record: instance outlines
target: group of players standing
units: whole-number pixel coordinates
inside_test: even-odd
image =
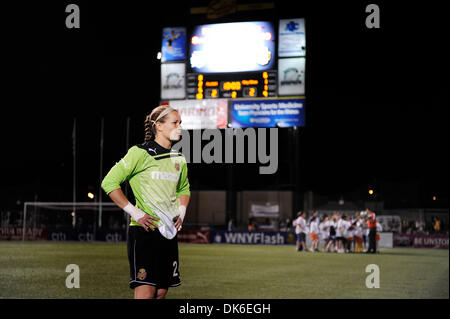
[[[318,211],[314,212],[307,223],[306,212],[299,212],[296,219],[293,222],[297,239],[296,244],[296,251],[308,251],[306,245],[306,236],[310,236],[312,243],[309,251],[314,252],[319,252],[319,243],[321,239],[324,242],[322,250],[324,252],[351,253],[349,252],[362,253],[368,240],[368,247],[365,253],[378,253],[378,247],[379,236],[378,232],[382,231],[381,226],[377,221],[375,213],[367,209],[365,211],[359,212],[351,216],[335,212],[330,216],[324,215],[319,218]]]

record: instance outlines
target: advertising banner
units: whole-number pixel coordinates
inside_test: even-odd
[[[92,231],[85,231],[78,229],[66,228],[58,229],[54,229],[50,228],[48,231],[48,240],[55,241],[85,241],[89,242],[91,241],[95,241],[95,239],[94,235]]]
[[[211,231],[211,243],[218,244],[233,244],[256,245],[256,244],[263,245],[278,245],[295,244],[295,234],[290,232],[245,232]]]
[[[228,103],[226,99],[207,99],[205,100],[177,100],[169,101],[169,104],[174,108],[178,110],[182,120],[182,129],[218,129],[227,127],[228,113]]]
[[[186,28],[182,27],[178,27],[176,28],[164,28],[162,36],[162,43],[161,54],[162,52],[161,61],[163,63],[173,61],[184,61],[186,57]]]
[[[40,228],[26,228],[25,236],[25,240],[40,240],[63,241],[92,241],[99,240],[97,241],[117,242],[126,241],[126,230],[117,230],[101,229],[97,230],[96,235],[90,230],[67,228],[50,228],[42,227]],[[22,240],[23,231],[21,227],[0,227],[0,240]]]
[[[23,227],[0,227],[0,240],[23,240]],[[47,240],[48,234],[46,228],[25,228],[25,240]]]
[[[303,95],[305,94],[305,58],[289,58],[285,59],[279,59],[278,68],[278,95],[282,96]]]
[[[62,228],[58,229],[48,228],[48,240],[55,241],[84,241],[88,242],[93,241],[121,242],[126,241],[126,229],[121,230],[101,229],[96,231],[95,236],[92,230],[77,229],[67,228]]]
[[[394,247],[402,247],[425,248],[436,248],[449,249],[449,235],[433,234],[429,235],[425,234],[394,234]]]
[[[279,57],[305,56],[306,52],[305,29],[305,19],[282,19],[279,23],[279,40],[278,53]]]
[[[127,237],[126,231],[125,229],[121,230],[99,229],[101,230],[97,230],[96,235],[96,240],[100,241],[113,242],[121,242],[126,241]],[[79,239],[83,241],[83,238]]]
[[[182,229],[178,234],[178,240],[179,242],[188,243],[196,243],[209,244],[210,242],[210,231],[208,230],[186,230]]]
[[[252,217],[278,217],[279,215],[279,205],[262,205],[252,204],[251,206],[251,210],[249,216]]]
[[[185,75],[185,63],[171,63],[169,64],[161,64],[161,99],[181,99],[185,98],[186,94]]]
[[[305,126],[305,115],[304,110],[305,98],[293,98],[291,99],[275,99],[253,100],[247,100],[231,101],[232,127],[235,128],[258,127],[282,127]]]

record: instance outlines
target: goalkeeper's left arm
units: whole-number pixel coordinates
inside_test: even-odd
[[[184,221],[186,210],[189,203],[190,197],[189,195],[181,195],[178,197],[179,205],[179,215],[177,219],[174,224],[174,225],[178,232],[179,231],[181,230],[183,221]]]
[[[180,179],[177,185],[176,195],[178,200],[179,206],[179,215],[174,224],[175,228],[179,231],[184,220],[187,207],[189,203],[190,195],[190,187],[188,178],[187,165],[185,164],[182,168]]]

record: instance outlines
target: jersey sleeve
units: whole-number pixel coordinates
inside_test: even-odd
[[[182,195],[186,195],[190,196],[190,187],[188,177],[187,166],[186,162],[183,166],[180,178],[177,186],[176,195],[178,197]]]
[[[121,160],[115,164],[104,178],[101,185],[104,191],[108,194],[114,190],[119,189],[121,184],[125,181],[128,180],[140,171],[143,170],[144,161],[144,157],[145,153],[140,149],[136,146],[132,146],[129,150],[125,156]]]

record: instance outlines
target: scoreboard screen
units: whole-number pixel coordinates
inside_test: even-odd
[[[214,73],[245,72],[269,70],[275,67],[275,35],[272,23],[263,21],[257,21],[253,22],[240,22],[213,24],[194,27],[190,35],[189,48],[188,65],[190,70],[196,73]]]
[[[175,106],[182,116],[184,129],[215,129],[249,127],[289,127],[304,126],[306,46],[305,37],[305,22],[303,18],[291,18],[269,21],[251,21],[220,23],[164,28],[162,36],[161,67],[161,103]]]
[[[277,96],[277,85],[275,56],[276,50],[275,35],[273,23],[265,21],[256,21],[252,22],[237,22],[195,26],[189,36],[189,53],[187,61],[186,92],[188,99],[240,98],[267,97]]]

